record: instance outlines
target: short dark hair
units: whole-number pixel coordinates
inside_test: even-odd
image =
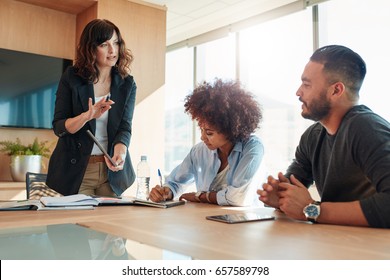
[[[112,37],[115,31],[118,37],[119,48],[118,59],[116,66],[118,73],[124,78],[130,73],[130,66],[134,58],[132,52],[126,48],[126,44],[121,35],[119,28],[109,20],[103,19],[94,19],[86,25],[81,35],[77,49],[77,53],[75,67],[77,70],[77,74],[93,83],[99,76],[99,71],[96,65],[96,50],[98,46]]]
[[[204,82],[198,85],[185,99],[185,112],[190,114],[193,120],[197,120],[199,123],[206,122],[215,128],[218,132],[223,134],[233,143],[240,141],[247,140],[252,133],[257,129],[262,118],[262,114],[260,106],[251,93],[242,88],[240,82],[231,80],[223,81],[220,79],[215,79],[214,83]]]
[[[350,90],[352,92],[358,95],[366,74],[366,64],[359,54],[344,46],[338,45],[329,45],[317,49],[310,58],[311,61],[318,62],[324,65],[324,71],[328,76],[329,82],[333,83],[337,81],[342,81]]]

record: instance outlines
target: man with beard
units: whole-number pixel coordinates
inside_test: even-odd
[[[331,45],[316,50],[305,67],[302,76],[302,83],[296,94],[302,103],[302,117],[317,121],[305,131],[296,150],[295,158],[287,170],[286,174],[279,173],[277,178],[269,176],[262,190],[258,190],[259,199],[267,205],[278,208],[291,218],[310,221],[316,223],[390,228],[390,124],[367,107],[359,104],[359,92],[366,73],[366,64],[358,54],[343,46]],[[321,198],[321,202],[313,200],[307,189],[314,182]]]

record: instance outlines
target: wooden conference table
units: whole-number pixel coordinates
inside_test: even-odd
[[[390,253],[389,230],[369,228],[313,224],[291,220],[282,213],[270,208],[262,208],[250,209],[193,203],[188,202],[184,205],[166,209],[162,209],[143,206],[110,206],[98,207],[94,210],[34,211],[6,211],[0,212],[0,230],[17,233],[20,228],[52,225],[57,224],[75,224],[98,231],[117,236],[154,247],[164,249],[188,256],[192,259],[208,260],[213,259],[250,259],[283,260],[287,259],[306,260],[314,259],[319,260],[331,259],[335,260],[344,259],[390,259]],[[204,216],[241,212],[244,211],[276,214],[276,220],[235,224],[227,224],[206,220]]]

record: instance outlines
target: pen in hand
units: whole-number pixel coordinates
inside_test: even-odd
[[[160,169],[158,169],[158,174],[160,181],[160,185],[163,191],[164,191],[163,186],[163,182],[162,184],[163,180],[162,182],[162,177]],[[165,195],[163,194],[164,202],[165,200]]]

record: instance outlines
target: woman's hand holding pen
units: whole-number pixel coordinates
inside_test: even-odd
[[[108,100],[103,98],[103,99],[98,102],[94,104],[92,104],[92,98],[89,98],[88,103],[88,111],[86,111],[77,116],[72,118],[68,118],[65,122],[65,126],[67,131],[72,134],[76,133],[77,132],[89,121],[93,119],[96,119],[100,117],[107,111],[111,109],[111,105],[115,103],[112,100],[108,99]]]
[[[92,100],[93,99],[89,98],[88,105],[89,105],[89,109],[85,113],[88,120],[96,119],[100,117],[107,111],[110,109],[111,109],[111,105],[115,102],[109,99],[103,99],[98,102],[94,104],[92,104]]]
[[[154,202],[160,202],[173,199],[173,194],[169,187],[161,187],[160,185],[156,185],[151,191],[149,195],[150,200],[151,200]]]

